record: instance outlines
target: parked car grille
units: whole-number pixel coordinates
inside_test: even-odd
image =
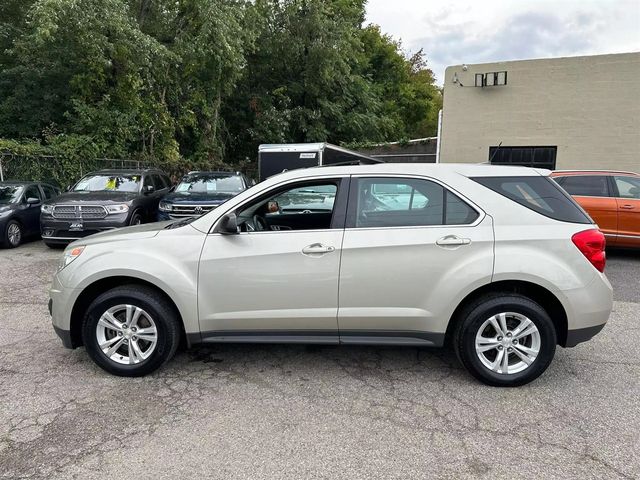
[[[107,211],[103,206],[69,205],[56,205],[53,210],[53,217],[60,219],[101,219],[107,217]]]
[[[181,218],[186,217],[199,216],[207,213],[217,207],[219,205],[194,205],[174,204],[170,213],[171,218]]]

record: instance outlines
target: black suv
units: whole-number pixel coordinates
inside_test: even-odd
[[[114,169],[94,172],[85,176],[66,192],[54,199],[43,204],[41,208],[41,222],[42,238],[47,246],[65,245],[75,240],[98,232],[131,225],[135,225],[155,220],[160,199],[171,190],[171,182],[168,176],[160,170],[150,169]]]
[[[200,216],[210,211],[229,199],[247,189],[255,183],[245,175],[239,172],[205,171],[193,171],[184,176],[176,187],[174,192],[164,197],[160,203],[158,214],[158,221]]]
[[[10,248],[16,248],[26,236],[40,235],[40,224],[39,220],[40,206],[44,200],[53,198],[60,194],[60,189],[48,184],[32,182],[16,182],[0,182],[0,245]]]

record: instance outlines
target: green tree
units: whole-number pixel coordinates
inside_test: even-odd
[[[364,2],[356,0],[257,0],[254,7],[260,27],[254,51],[248,55],[246,72],[227,111],[232,119],[231,141],[238,156],[249,155],[260,142],[299,142],[322,141],[336,142],[366,139],[383,141],[392,131],[391,122],[382,113],[382,105],[367,79],[360,74],[361,64],[364,60],[359,31],[364,15]]]
[[[435,86],[434,74],[428,67],[424,52],[420,50],[407,59],[399,42],[381,32],[380,27],[376,25],[370,25],[360,31],[366,60],[362,74],[372,80],[377,94],[382,100],[384,114],[394,122],[393,139],[408,138],[420,138],[437,134],[437,114],[442,105],[441,91]]]

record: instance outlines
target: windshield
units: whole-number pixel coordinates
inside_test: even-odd
[[[23,187],[18,185],[0,185],[0,205],[15,203],[18,199],[22,193]]]
[[[72,191],[86,191],[97,192],[102,191],[125,192],[138,192],[140,188],[141,175],[123,175],[96,174],[89,175],[81,179],[74,187]]]
[[[192,174],[184,177],[176,188],[176,192],[205,193],[238,193],[244,190],[244,185],[241,177],[237,175],[233,174],[226,175],[222,174]]]

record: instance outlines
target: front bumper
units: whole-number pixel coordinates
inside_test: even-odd
[[[76,347],[71,334],[71,314],[73,306],[77,297],[77,291],[73,289],[65,288],[59,280],[57,275],[55,275],[49,293],[50,298],[48,307],[51,315],[53,329],[62,341],[64,347],[72,349]]]
[[[93,220],[85,219],[57,219],[50,216],[41,216],[41,234],[44,241],[48,243],[64,244],[101,232],[127,226],[129,223],[129,212],[121,214],[109,215],[103,219],[97,219]],[[72,228],[73,224],[82,224],[81,229],[77,228]]]

